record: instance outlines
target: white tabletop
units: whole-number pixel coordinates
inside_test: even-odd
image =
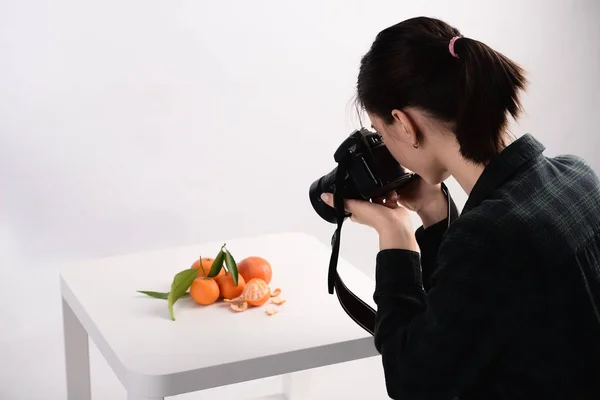
[[[154,377],[172,376],[185,372],[202,370],[206,380],[200,379],[199,388],[217,386],[276,374],[352,360],[376,355],[372,337],[346,315],[335,296],[327,293],[327,272],[331,248],[311,236],[300,233],[283,233],[251,238],[221,240],[203,244],[92,260],[66,267],[61,271],[63,296],[122,380],[126,381],[131,374],[147,377],[146,384]],[[200,256],[213,258],[225,241],[229,250],[238,262],[247,256],[256,255],[266,258],[272,264],[273,274],[271,289],[282,288],[281,297],[287,300],[277,315],[265,315],[265,306],[238,313],[231,312],[226,303],[204,306],[196,305],[191,298],[180,299],[175,305],[176,322],[170,319],[166,300],[155,299],[139,294],[136,290],[168,291],[174,274],[190,266]],[[338,269],[347,286],[373,307],[374,281],[340,257]]]

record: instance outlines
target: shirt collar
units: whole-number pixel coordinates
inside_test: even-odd
[[[486,167],[474,186],[463,208],[463,213],[475,207],[488,197],[510,177],[524,164],[542,154],[545,149],[544,145],[528,134],[526,134],[509,145],[494,158]]]

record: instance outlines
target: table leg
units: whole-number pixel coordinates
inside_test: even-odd
[[[87,333],[63,297],[62,302],[62,313],[63,317],[65,364],[66,368],[67,400],[91,400],[90,366],[89,359],[89,346]]]
[[[286,374],[283,378],[283,393],[286,400],[309,400],[311,370],[302,370],[290,374]]]

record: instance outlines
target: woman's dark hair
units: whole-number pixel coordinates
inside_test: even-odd
[[[461,35],[457,29],[438,19],[419,17],[406,20],[380,32],[366,55],[362,58],[357,83],[357,100],[364,109],[380,117],[387,123],[393,123],[392,110],[411,106],[421,109],[434,118],[450,124],[456,136],[463,157],[475,163],[486,163],[502,150],[504,133],[507,123],[507,112],[516,120],[520,112],[519,90],[524,90],[527,83],[523,69],[513,61],[480,42],[469,38],[461,37],[454,43],[455,58],[450,52],[449,45],[452,38]]]

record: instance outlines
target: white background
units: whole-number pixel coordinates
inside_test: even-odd
[[[308,200],[309,183],[333,169],[332,153],[340,142],[359,125],[351,104],[360,59],[380,30],[409,17],[424,15],[442,18],[460,29],[465,36],[480,39],[523,65],[529,71],[530,89],[523,101],[528,114],[512,129],[517,136],[529,131],[547,146],[546,154],[573,153],[585,157],[596,170],[600,170],[598,119],[600,108],[600,3],[594,0],[556,1],[352,1],[162,1],[0,0],[0,294],[0,399],[57,399],[64,398],[57,271],[60,260],[129,252],[286,230],[302,230],[327,242],[334,227],[315,215]],[[377,238],[369,229],[348,223],[343,234],[342,255],[370,274],[377,248]],[[377,360],[360,368],[375,369],[367,381],[380,396],[382,380]],[[453,181],[448,182],[460,207],[466,197]],[[348,398],[357,388],[351,388],[339,398]]]

